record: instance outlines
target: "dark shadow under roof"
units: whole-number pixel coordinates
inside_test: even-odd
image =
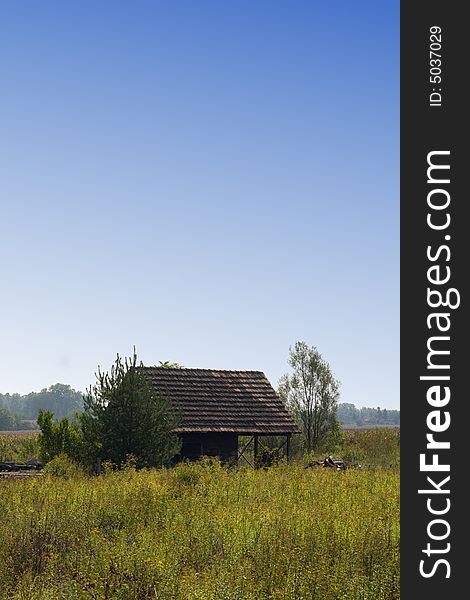
[[[181,413],[182,421],[176,432],[181,433],[197,432],[201,433],[218,432],[245,434],[276,435],[298,433],[299,429],[263,373],[259,371],[239,371],[192,369],[180,369],[153,367],[140,367],[151,383],[155,391],[168,397]]]

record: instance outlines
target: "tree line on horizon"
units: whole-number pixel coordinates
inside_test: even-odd
[[[84,394],[74,389],[68,384],[57,383],[38,392],[31,392],[24,395],[16,394],[0,394],[0,431],[11,431],[28,428],[27,421],[36,421],[41,409],[52,412],[58,421],[64,417],[73,418],[76,413],[83,411],[84,401]],[[357,427],[400,426],[400,411],[396,410],[366,407],[359,408],[351,403],[338,403],[337,418],[340,424],[347,427]]]
[[[395,409],[386,409],[366,407],[359,408],[351,403],[340,403],[338,406],[337,417],[342,426],[349,427],[400,427],[400,411]]]
[[[56,383],[48,388],[45,388],[38,392],[33,392],[23,395],[17,393],[11,394],[0,394],[0,430],[10,430],[27,429],[31,427],[31,421],[36,421],[40,410],[42,409],[50,411],[54,413],[56,419],[60,419],[64,417],[72,417],[78,412],[83,411],[83,393],[75,390],[69,385],[60,383]]]

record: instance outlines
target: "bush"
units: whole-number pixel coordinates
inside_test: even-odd
[[[83,477],[85,473],[82,468],[65,454],[61,453],[46,464],[42,471],[43,475],[49,475],[55,477],[59,477],[63,479],[73,479]]]
[[[278,448],[269,448],[265,447],[260,450],[258,455],[255,460],[255,467],[259,468],[261,467],[268,468],[279,463],[283,458],[282,450]]]
[[[65,454],[78,461],[80,457],[83,443],[83,435],[76,423],[72,422],[66,417],[62,418],[59,422],[53,422],[53,413],[49,411],[40,410],[38,418],[38,424],[41,430],[38,438],[40,449],[42,459],[47,462],[61,454]]]
[[[173,470],[173,477],[180,485],[185,486],[194,486],[198,484],[200,480],[202,474],[200,466],[197,463],[183,462],[176,466]]]

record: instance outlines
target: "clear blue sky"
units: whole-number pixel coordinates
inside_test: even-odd
[[[145,365],[168,359],[190,367],[263,370],[274,384],[287,369],[288,347],[300,339],[318,347],[342,383],[341,402],[398,409],[399,405],[399,1],[176,1],[30,2],[0,3],[0,203],[1,299],[0,392],[28,392],[62,381],[82,390],[93,381],[97,364],[107,369],[118,352],[128,356],[134,344]]]

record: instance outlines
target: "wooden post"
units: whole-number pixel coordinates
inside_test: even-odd
[[[255,434],[254,437],[254,464],[256,468],[257,466],[257,459],[259,451],[259,442],[258,435]]]
[[[291,461],[291,434],[287,434],[286,439],[286,449],[287,459],[287,463],[290,463]]]

